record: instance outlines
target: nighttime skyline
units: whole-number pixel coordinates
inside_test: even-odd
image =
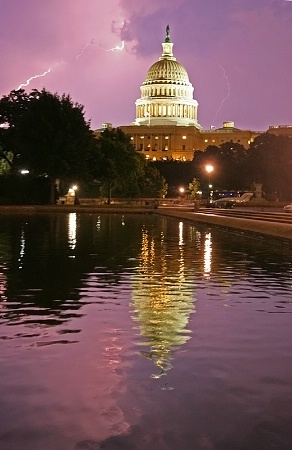
[[[1,29],[2,67],[0,89],[0,96],[8,94],[12,89],[23,87],[28,90],[45,88],[52,92],[69,93],[73,100],[85,106],[86,118],[91,120],[92,129],[99,128],[103,122],[111,122],[115,126],[130,124],[135,118],[135,101],[140,95],[140,87],[150,66],[159,59],[166,25],[170,25],[171,39],[174,44],[174,54],[179,62],[183,64],[195,89],[194,96],[199,102],[198,122],[207,130],[211,125],[218,127],[226,120],[233,120],[238,128],[264,131],[271,125],[284,125],[292,123],[292,50],[292,2],[285,0],[241,0],[235,1],[227,0],[221,4],[213,0],[183,0],[155,2],[151,0],[146,5],[129,0],[112,0],[101,7],[96,0],[74,1],[64,0],[60,3],[56,0],[39,2],[32,0],[25,2],[15,0],[2,5],[0,21]]]

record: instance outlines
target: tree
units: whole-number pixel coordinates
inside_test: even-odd
[[[278,197],[288,200],[291,199],[292,193],[292,183],[291,179],[292,161],[292,139],[284,136],[277,136],[270,133],[265,133],[255,138],[256,139],[251,143],[248,157],[249,178],[250,182],[258,182],[263,185],[263,189],[269,196]]]
[[[193,161],[184,161],[169,159],[167,160],[150,161],[151,166],[156,168],[164,178],[167,184],[168,188],[168,195],[172,196],[176,196],[178,191],[178,187],[182,185],[187,186],[188,184],[196,174],[194,172],[194,165]]]
[[[101,182],[102,188],[106,190],[108,204],[110,204],[113,191],[125,196],[134,196],[139,194],[139,179],[144,173],[144,161],[142,156],[136,152],[135,148],[131,142],[130,137],[124,133],[121,129],[117,128],[110,129],[105,129],[101,134],[97,140],[95,153],[92,160],[92,176],[96,179]]]
[[[191,193],[191,197],[194,201],[197,198],[198,192],[200,188],[200,183],[198,179],[194,178],[193,178],[192,182],[189,183],[188,187]]]
[[[1,145],[0,147],[0,175],[7,175],[11,170],[11,169],[13,154],[10,152],[5,153],[1,148]]]
[[[228,190],[239,190],[247,188],[250,188],[250,183],[247,182],[246,172],[245,167],[247,156],[247,151],[241,143],[231,142],[222,143],[219,147],[219,163],[218,184]]]
[[[163,197],[167,194],[167,190],[168,186],[164,177],[162,176],[157,168],[151,165],[146,160],[143,177],[141,179],[141,195],[144,197],[156,197],[160,198]]]
[[[68,178],[77,181],[88,175],[88,160],[92,150],[94,138],[89,126],[85,120],[83,106],[73,102],[70,96],[63,94],[60,98],[59,94],[52,94],[44,89],[40,91],[34,90],[28,95],[12,91],[9,96],[2,99],[2,108],[7,110],[0,121],[7,123],[6,134],[4,141],[5,154],[9,149],[13,154],[13,169],[26,168],[32,175],[48,177],[50,181],[50,203],[55,203],[55,187],[57,179]]]
[[[213,184],[216,189],[236,190],[246,188],[247,179],[246,172],[247,150],[240,144],[229,141],[222,144],[218,147],[213,145],[207,147],[205,151],[196,151],[194,156],[195,172],[202,183],[207,187],[206,165],[211,164],[214,168],[214,172],[212,175]]]
[[[27,110],[29,100],[29,96],[23,89],[16,91],[11,91],[9,95],[3,96],[0,102],[0,157],[6,168],[6,164],[8,164],[12,172],[13,168],[14,157],[17,152],[16,135],[19,123]]]

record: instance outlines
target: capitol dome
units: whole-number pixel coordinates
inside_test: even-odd
[[[198,103],[193,97],[194,88],[190,82],[188,74],[183,65],[177,61],[172,52],[173,44],[170,39],[170,29],[167,25],[165,41],[162,44],[163,49],[162,56],[148,70],[145,80],[142,84],[141,88],[141,98],[136,101],[136,119],[134,123],[137,125],[171,125],[169,124],[178,125],[193,126],[201,128],[197,120],[197,115]]]
[[[159,82],[163,82],[183,84],[189,84],[189,79],[188,74],[186,70],[183,65],[178,62],[174,60],[167,59],[163,59],[154,63],[150,68],[147,73],[145,82],[142,84],[149,84]]]

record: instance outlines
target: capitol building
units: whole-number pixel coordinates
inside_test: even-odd
[[[194,97],[194,88],[190,80],[186,69],[176,58],[173,53],[173,44],[170,37],[170,29],[167,25],[165,39],[162,45],[162,55],[148,70],[145,80],[142,84],[140,98],[136,100],[136,119],[132,124],[120,127],[125,133],[129,135],[137,151],[142,153],[148,159],[153,160],[172,159],[185,161],[193,159],[195,150],[204,150],[211,145],[218,146],[226,142],[232,142],[241,144],[246,148],[260,132],[255,132],[236,128],[233,121],[225,121],[221,128],[212,128],[205,131],[198,122],[198,102]],[[292,126],[270,126],[268,132],[292,136]],[[104,128],[111,128],[111,123],[104,123],[101,130],[96,130],[97,137]]]

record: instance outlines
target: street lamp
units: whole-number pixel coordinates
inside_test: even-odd
[[[184,187],[179,187],[178,191],[179,189],[180,201],[182,203],[184,203],[184,199],[185,189]]]
[[[209,175],[209,185],[210,183],[210,173],[213,172],[214,168],[212,165],[206,165],[205,167],[206,171]]]
[[[210,204],[210,194],[212,186],[210,183],[210,174],[213,172],[214,168],[213,166],[208,164],[208,165],[205,166],[206,171],[208,174],[208,201]]]
[[[71,198],[70,204],[73,200],[74,205],[79,204],[79,197],[77,192],[78,188],[78,186],[74,185],[68,190],[68,197],[72,197]]]
[[[77,190],[78,190],[78,186],[74,185],[73,187],[72,185],[72,188],[74,192],[74,205],[79,205],[79,198]]]

